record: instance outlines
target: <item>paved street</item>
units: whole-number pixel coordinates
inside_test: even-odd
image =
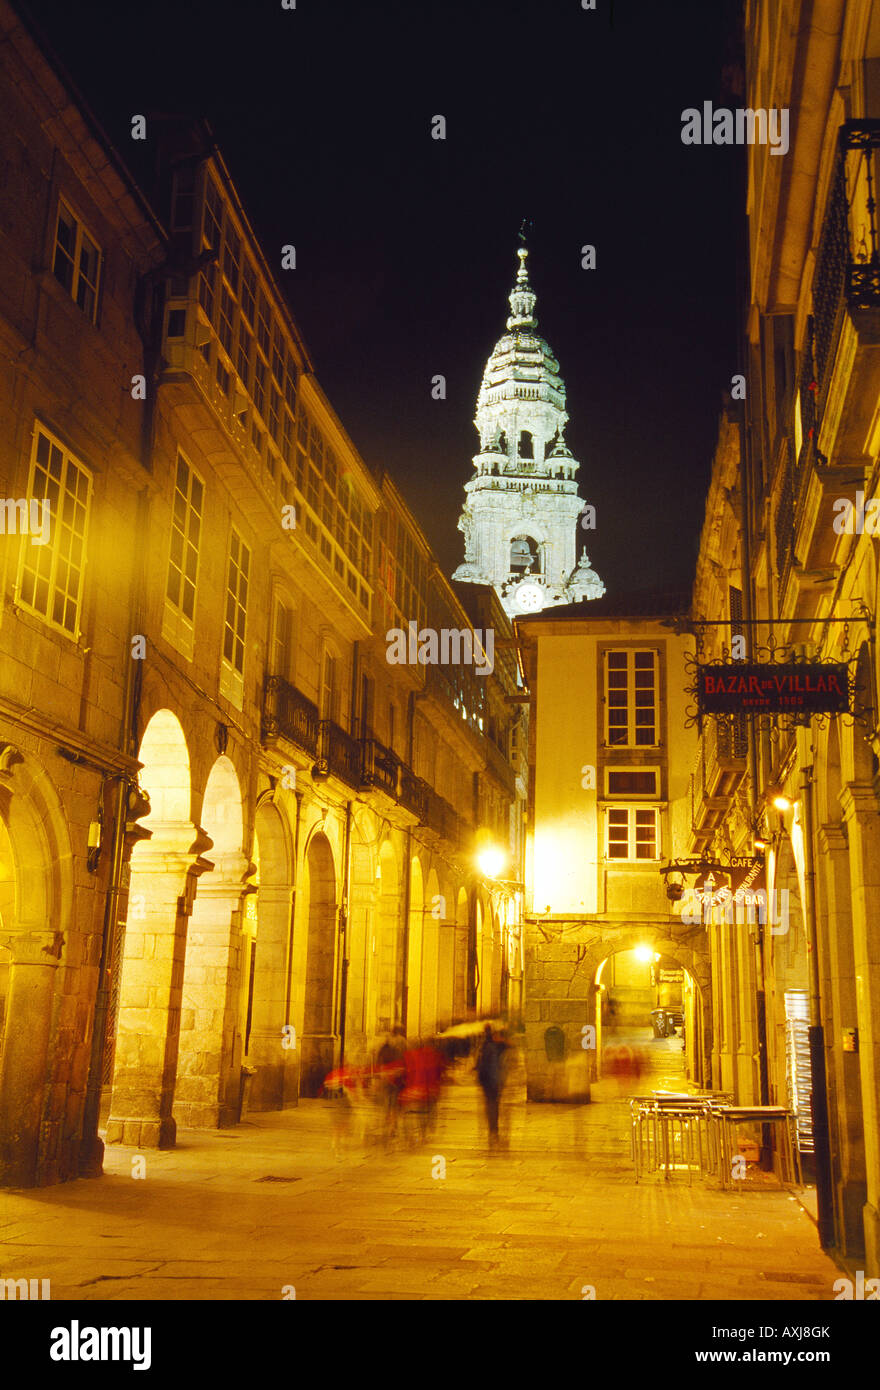
[[[104,1179],[0,1196],[2,1277],[50,1278],[53,1299],[280,1299],[294,1287],[296,1299],[581,1299],[589,1285],[599,1300],[643,1299],[828,1300],[840,1271],[818,1248],[814,1225],[796,1198],[780,1190],[724,1193],[704,1183],[650,1178],[636,1185],[629,1154],[628,1109],[613,1080],[595,1084],[590,1106],[528,1105],[515,1119],[510,1153],[488,1155],[473,1084],[450,1087],[434,1139],[419,1150],[386,1152],[345,1141],[334,1154],[333,1104],[306,1100],[296,1109],[253,1117],[232,1131],[182,1131],[175,1151],[146,1153],[146,1176],[132,1177],[134,1149],[108,1147]],[[658,1042],[650,1085],[677,1081],[675,1052]]]

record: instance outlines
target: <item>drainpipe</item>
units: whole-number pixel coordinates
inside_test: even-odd
[[[404,871],[404,902],[403,906],[404,918],[402,961],[402,999],[401,1024],[405,1032],[408,1024],[408,982],[411,891],[412,829],[407,826],[406,835],[406,857]],[[407,767],[413,772],[414,734],[414,724],[416,692],[410,691],[408,700]]]
[[[292,961],[294,929],[298,879],[298,856],[300,837],[301,815],[303,796],[301,790],[294,793],[297,807],[294,834],[293,867],[293,877],[292,896],[288,930],[285,1011],[284,1018],[286,1023],[290,1022],[291,1001],[292,993]]]
[[[829,1133],[825,1044],[822,1018],[820,968],[815,900],[815,881],[813,783],[813,769],[811,765],[802,769],[801,783],[804,811],[804,921],[810,976],[810,1013],[809,1036],[811,1071],[811,1104],[816,1167],[817,1214],[820,1243],[825,1250],[834,1244],[833,1185]]]
[[[350,910],[351,846],[352,814],[352,803],[350,799],[346,804],[345,837],[343,867],[343,897],[339,912],[338,927],[341,958],[341,967],[338,1011],[340,1046],[339,1065],[343,1066],[345,1046],[347,992],[349,963],[348,954],[348,926]]]

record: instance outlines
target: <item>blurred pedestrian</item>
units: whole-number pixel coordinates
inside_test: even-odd
[[[500,1033],[495,1035],[490,1024],[486,1024],[482,1042],[476,1064],[477,1078],[483,1092],[489,1135],[489,1149],[496,1150],[499,1142],[499,1120],[500,1102],[505,1080],[507,1055],[510,1046]]]
[[[381,1114],[381,1129],[386,1148],[391,1147],[398,1132],[400,1094],[405,1084],[405,1069],[404,1060],[406,1045],[404,1030],[397,1024],[377,1052],[375,1071],[377,1098]]]

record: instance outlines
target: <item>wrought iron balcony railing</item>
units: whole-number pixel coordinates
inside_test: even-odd
[[[726,814],[732,799],[746,774],[747,764],[747,729],[746,716],[740,715],[728,720],[719,720],[710,716],[705,718],[692,783],[692,826],[694,839],[702,848],[709,842]]]
[[[423,823],[427,823],[428,793],[432,790],[405,765],[401,762],[399,770],[398,795],[397,799],[402,806],[418,817],[419,821]]]
[[[394,753],[374,738],[367,738],[363,744],[362,784],[367,788],[376,787],[383,791],[391,798],[397,800],[400,761]]]
[[[880,120],[844,122],[839,135],[839,147],[818,255],[813,291],[815,326],[815,359],[818,383],[825,386],[846,311],[880,308],[880,231],[877,214],[877,155],[880,148]]]
[[[330,772],[352,787],[358,787],[361,781],[362,769],[362,744],[332,721],[321,720],[320,760],[325,763]]]
[[[319,730],[319,715],[317,707],[295,687],[279,676],[270,676],[267,680],[265,689],[262,721],[264,738],[284,737],[296,746],[313,755],[317,753]]]

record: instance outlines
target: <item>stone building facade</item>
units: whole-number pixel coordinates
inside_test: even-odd
[[[520,863],[525,785],[515,663],[508,620],[492,589],[457,591],[441,574],[424,537],[390,478],[364,463],[321,388],[287,304],[282,255],[261,248],[210,131],[167,124],[162,133],[161,182],[147,200],[75,94],[62,83],[15,12],[1,4],[3,258],[0,279],[3,534],[0,538],[0,1182],[26,1186],[101,1172],[100,1118],[107,1142],[171,1146],[178,1126],[229,1126],[246,1107],[276,1109],[313,1095],[338,1059],[362,1057],[382,1031],[397,1024],[418,1035],[516,1003],[521,994]],[[387,633],[411,627],[456,632],[455,658],[389,662]],[[474,851],[489,840],[507,857],[503,882],[481,874]],[[498,657],[475,667],[491,630]],[[48,537],[27,530],[40,522],[49,501]]]
[[[530,1095],[536,1099],[559,1099],[560,1063],[587,1055],[591,1076],[600,1074],[605,1016],[602,1004],[613,958],[638,950],[665,968],[685,970],[689,984],[686,1030],[688,1074],[700,1084],[708,1085],[712,1067],[713,1012],[709,950],[703,929],[683,921],[680,906],[667,897],[661,866],[687,853],[690,830],[690,774],[697,734],[687,723],[686,657],[694,651],[691,636],[675,631],[689,609],[687,594],[610,596],[516,620],[517,635],[530,702],[529,832],[526,850],[526,957],[524,1015]]]
[[[875,1277],[880,1271],[880,837],[878,683],[875,634],[878,609],[877,534],[869,518],[878,487],[880,372],[880,288],[875,194],[880,146],[880,7],[872,0],[777,5],[753,0],[746,6],[746,106],[790,111],[791,151],[781,160],[758,142],[749,148],[749,283],[744,402],[723,413],[691,610],[702,660],[802,657],[846,663],[854,686],[854,715],[750,718],[721,745],[721,725],[706,719],[694,776],[692,849],[750,852],[756,840],[766,846],[768,905],[778,917],[759,928],[711,925],[718,1077],[744,1103],[782,1103],[798,1110],[798,1137],[807,1171],[818,1182],[821,1237]],[[823,1154],[821,1113],[828,1110],[828,1152]]]

